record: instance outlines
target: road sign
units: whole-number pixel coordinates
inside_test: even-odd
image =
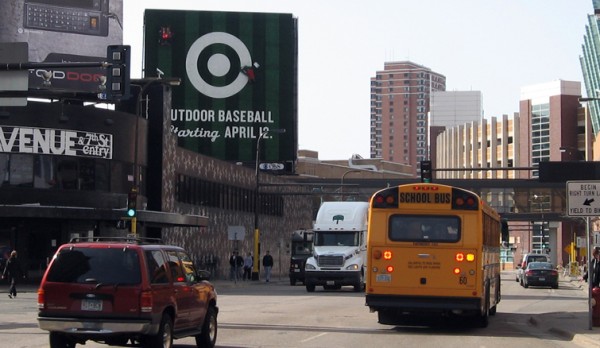
[[[245,227],[243,226],[228,226],[228,240],[244,240],[245,236]]]
[[[259,168],[262,170],[283,170],[285,167],[283,163],[260,163]]]
[[[568,181],[566,189],[567,201],[567,216],[596,216],[600,215],[600,181]]]

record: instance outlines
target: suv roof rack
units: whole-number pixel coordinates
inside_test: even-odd
[[[161,238],[140,237],[138,236],[129,235],[125,237],[118,236],[108,237],[75,237],[70,239],[70,243],[95,242],[116,242],[136,244],[164,244]]]

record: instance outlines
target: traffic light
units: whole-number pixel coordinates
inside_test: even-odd
[[[128,99],[130,96],[130,53],[131,47],[128,45],[109,45],[107,48],[107,61],[109,65],[107,69],[106,96],[106,100],[117,100]]]
[[[432,168],[431,161],[422,161],[420,162],[421,182],[426,183],[431,183],[432,181]]]
[[[164,46],[170,45],[173,41],[173,36],[174,34],[170,26],[162,26],[159,31],[159,40],[158,38],[159,45]]]
[[[136,210],[137,202],[137,189],[133,188],[132,188],[128,195],[127,206],[127,210],[126,212],[127,216],[131,218],[136,217],[137,213],[137,208]]]

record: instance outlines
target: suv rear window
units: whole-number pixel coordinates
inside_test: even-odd
[[[548,261],[546,256],[544,255],[532,255],[528,257],[528,261],[529,263],[534,262],[546,262]]]
[[[141,280],[139,260],[138,254],[135,250],[119,248],[74,248],[72,249],[63,249],[57,256],[47,276],[47,281],[51,282],[72,283],[95,283],[128,285],[139,284]]]

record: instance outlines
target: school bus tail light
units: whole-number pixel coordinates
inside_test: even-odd
[[[374,250],[373,253],[373,257],[376,261],[377,260],[381,259],[382,255],[382,254],[381,250]]]
[[[464,261],[471,262],[475,261],[475,254],[471,253],[467,253],[459,252],[455,254],[455,260],[458,262],[462,262]]]
[[[391,187],[377,192],[374,197],[371,204],[373,208],[398,208],[398,187]]]
[[[392,265],[388,265],[386,268],[387,273],[392,273],[394,271],[394,267]]]
[[[391,260],[392,258],[392,251],[388,250],[387,250],[383,252],[383,258],[386,260]]]
[[[453,273],[457,275],[461,273],[461,272],[460,268],[457,267],[453,269]]]

